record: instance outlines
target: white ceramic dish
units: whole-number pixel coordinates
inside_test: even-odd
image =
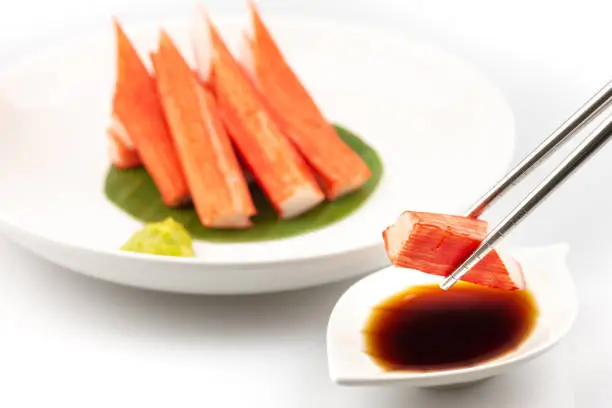
[[[219,244],[196,242],[196,259],[176,259],[127,253],[116,250],[141,224],[107,201],[102,189],[108,165],[104,131],[109,117],[115,65],[114,40],[110,22],[108,31],[50,49],[17,64],[0,75],[0,223],[11,238],[39,255],[75,271],[122,284],[167,291],[215,294],[271,292],[322,284],[369,272],[387,264],[380,236],[382,229],[406,208],[449,212],[460,211],[502,174],[511,159],[513,147],[513,116],[501,93],[469,65],[433,47],[392,34],[317,20],[265,15],[288,58],[329,118],[357,132],[380,153],[386,170],[378,190],[357,213],[324,230],[289,239],[263,243]],[[124,27],[143,54],[156,45],[159,26],[166,28],[190,58],[189,19]],[[212,16],[233,47],[246,17]]]
[[[373,307],[389,297],[411,286],[423,284],[440,282],[441,278],[410,270],[389,267],[364,278],[350,287],[339,300],[331,314],[327,334],[327,347],[329,370],[332,380],[343,385],[369,385],[400,382],[417,387],[445,386],[478,381],[497,375],[519,364],[531,360],[554,346],[569,330],[577,316],[578,304],[574,283],[566,264],[566,257],[569,247],[565,243],[551,246],[516,250],[513,254],[523,266],[527,284],[538,304],[540,315],[534,332],[520,347],[508,354],[473,367],[429,372],[386,372],[380,368],[363,352],[364,340],[361,332]],[[449,337],[448,345],[453,341]]]

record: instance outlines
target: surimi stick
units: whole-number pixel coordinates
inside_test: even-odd
[[[116,168],[125,169],[134,168],[140,166],[141,164],[138,154],[134,148],[128,147],[115,132],[110,126],[107,130],[108,153],[111,161]]]
[[[247,168],[254,177],[281,218],[291,218],[303,213],[322,202],[325,198],[307,164],[282,132],[275,120],[264,107],[256,90],[245,75],[243,70],[231,54],[222,39],[204,11],[200,10],[195,26],[193,42],[197,67],[202,79],[211,81],[224,123]]]
[[[180,205],[189,199],[189,192],[175,148],[169,133],[157,92],[155,82],[117,20],[114,20],[117,45],[117,77],[115,90],[113,98],[113,114],[111,128],[113,134],[121,140],[125,147],[137,150],[140,159],[155,183],[165,204],[171,206]]]
[[[204,226],[216,228],[245,228],[251,225],[250,217],[256,213],[246,182],[228,136],[221,122],[213,94],[201,84],[168,35],[162,31],[160,36],[158,53],[152,56],[157,79],[158,89],[167,119],[187,180],[194,205],[200,220]]]
[[[395,223],[383,232],[386,251],[393,265],[403,268],[408,268],[435,275],[448,276],[476,249],[487,234],[488,226],[487,221],[465,217],[421,212],[405,211]],[[526,288],[521,266],[511,257],[499,250],[493,250],[461,279],[465,281],[504,290],[520,290]]]
[[[249,1],[251,25],[249,30],[245,33],[241,59],[242,64],[254,83],[265,97],[267,104],[284,131],[316,173],[328,199],[332,200],[359,188],[370,178],[371,172],[365,162],[340,138],[332,125],[328,122],[315,103],[313,99],[285,59],[275,41],[265,25],[253,2]]]

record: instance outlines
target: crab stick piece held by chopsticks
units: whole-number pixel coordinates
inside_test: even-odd
[[[114,166],[121,169],[125,169],[134,168],[140,166],[141,164],[137,151],[133,148],[128,147],[115,132],[109,127],[107,131],[108,154],[111,161]]]
[[[247,168],[256,180],[281,218],[287,219],[302,214],[322,202],[325,198],[307,164],[282,132],[275,120],[265,108],[258,93],[228,49],[205,12],[202,8],[195,23],[193,41],[197,67],[202,79],[210,81],[215,93],[224,123]]]
[[[246,182],[229,138],[221,122],[214,97],[211,91],[201,84],[169,36],[163,30],[160,36],[158,52],[153,57],[159,91],[168,122],[187,180],[195,208],[203,225],[213,228],[245,228],[251,225],[250,217],[256,213]]]
[[[113,113],[111,131],[129,148],[134,148],[138,153],[140,159],[155,183],[165,204],[171,206],[180,205],[189,199],[189,191],[181,166],[165,120],[163,111],[158,96],[155,82],[117,20],[114,21],[117,45],[117,75],[116,84],[113,100]]]
[[[261,93],[265,96],[267,104],[281,125],[283,130],[316,173],[328,199],[332,200],[359,188],[370,178],[371,172],[366,163],[340,138],[332,125],[328,122],[315,103],[313,99],[285,59],[274,39],[264,23],[253,2],[249,0],[251,24],[243,39],[241,61],[243,66]]]
[[[395,223],[383,232],[386,251],[393,265],[403,268],[408,268],[435,275],[448,276],[475,250],[487,235],[488,226],[487,221],[459,216],[419,212],[405,211]],[[512,258],[498,250],[493,250],[461,279],[476,284],[504,290],[521,290],[525,288],[525,283],[520,265]]]

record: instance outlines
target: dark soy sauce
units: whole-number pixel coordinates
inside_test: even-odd
[[[535,327],[538,315],[537,303],[529,291],[503,291],[460,282],[447,292],[442,291],[437,285],[416,286],[391,297],[375,307],[367,322],[364,332],[366,343],[366,353],[372,357],[377,364],[387,371],[419,371],[443,370],[471,366],[499,357],[515,349],[523,343]]]

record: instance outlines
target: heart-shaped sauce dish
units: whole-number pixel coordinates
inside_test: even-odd
[[[447,273],[442,272],[440,253],[449,256],[465,242],[466,236],[456,225],[432,228],[425,220],[418,231],[413,224],[409,226],[412,232],[409,239],[396,234],[385,233],[385,244],[393,265],[365,277],[354,284],[339,298],[330,316],[327,331],[327,348],[329,375],[338,385],[378,385],[397,382],[416,387],[434,387],[468,383],[492,377],[540,355],[558,343],[570,329],[579,311],[576,291],[566,260],[570,245],[560,243],[537,247],[498,249],[486,257],[496,257],[507,265],[505,277],[491,279],[492,264],[487,264],[488,272],[476,267],[447,292],[438,287]],[[401,254],[395,239],[409,251]],[[445,238],[436,237],[441,231]],[[516,276],[516,263],[520,276]],[[411,247],[407,241],[417,245]],[[506,281],[508,276],[515,280]]]

